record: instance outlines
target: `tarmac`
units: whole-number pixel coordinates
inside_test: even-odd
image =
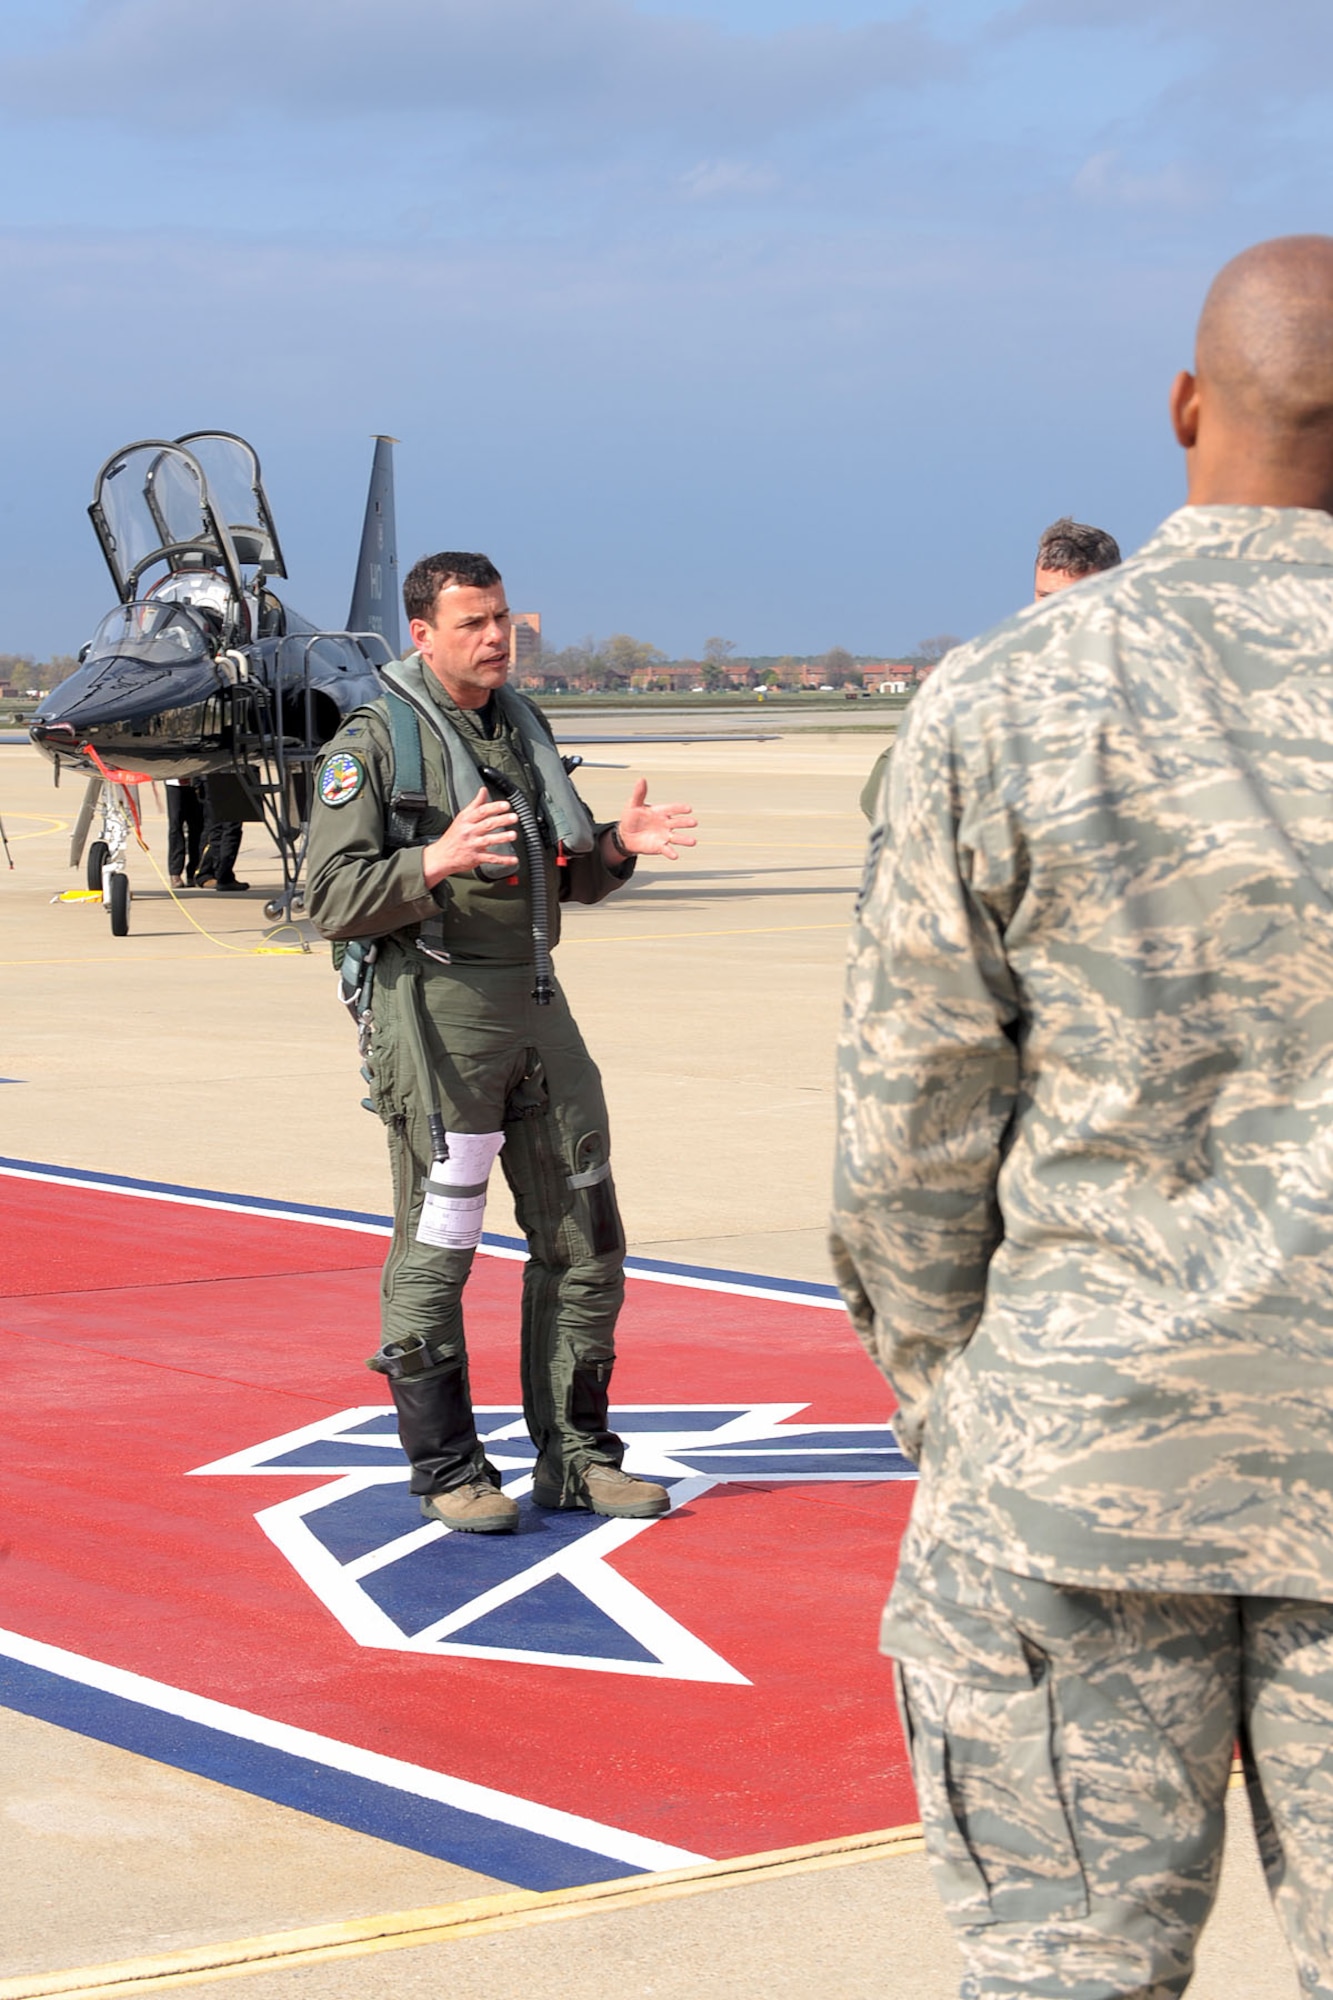
[[[398,2000],[451,1988],[507,1996],[784,2000],[817,1986],[834,2000],[947,2000],[960,1969],[918,1847],[909,1837],[662,1881],[637,1876],[631,1893],[505,1897],[510,1886],[30,1718],[0,1712],[0,1867],[6,1887],[0,1997],[148,1993],[182,1985],[248,2000],[350,1995]],[[579,783],[594,808],[611,814],[640,770],[657,798],[688,798],[701,814],[700,847],[677,864],[647,864],[611,906],[569,910],[558,969],[606,1081],[630,1250],[656,1258],[827,1283],[823,1239],[833,1128],[832,1068],[846,930],[865,845],[856,794],[878,747],[864,705],[853,729],[799,727],[768,741],[662,742],[589,752]],[[68,867],[68,831],[81,795],[25,747],[0,746],[0,807],[15,866],[0,865],[0,962],[6,974],[0,1153],[83,1168],[372,1212],[387,1206],[382,1135],[362,1109],[350,1038],[323,947],[265,924],[261,905],[279,879],[268,843],[248,829],[239,872],[255,886],[249,896],[169,895],[146,855],[132,857],[131,936],[114,940],[99,904],[50,900],[83,880]],[[1222,1892],[1204,1938],[1191,2000],[1294,2000],[1299,1989],[1264,1891],[1242,1794],[1232,1793]],[[159,797],[145,796],[145,836],[164,874],[165,821]],[[638,718],[599,710],[588,733],[636,730]],[[502,1188],[492,1196],[488,1228],[513,1232]]]

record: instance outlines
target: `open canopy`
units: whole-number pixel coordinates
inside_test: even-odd
[[[120,597],[127,603],[144,594],[139,585],[147,572],[160,563],[172,574],[200,568],[220,570],[239,598],[243,568],[261,569],[268,575],[286,575],[255,452],[243,439],[228,433],[198,432],[173,441],[147,439],[128,446],[108,459],[97,476],[90,516]]]

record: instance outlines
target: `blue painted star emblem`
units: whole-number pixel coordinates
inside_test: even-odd
[[[350,1409],[196,1469],[198,1475],[321,1476],[330,1482],[264,1509],[255,1517],[261,1529],[351,1637],[364,1646],[683,1680],[745,1684],[745,1676],[618,1572],[609,1557],[657,1524],[538,1509],[530,1499],[534,1453],[518,1408],[478,1408],[477,1425],[490,1460],[521,1509],[517,1534],[479,1537],[421,1521],[391,1412],[375,1406]],[[802,1403],[620,1407],[612,1419],[626,1446],[625,1469],[669,1487],[673,1513],[721,1484],[907,1480],[916,1475],[885,1424],[819,1425],[796,1423]]]

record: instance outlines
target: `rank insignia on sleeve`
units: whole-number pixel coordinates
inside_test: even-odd
[[[322,769],[319,785],[320,796],[323,803],[331,807],[340,807],[356,797],[362,788],[365,780],[365,770],[361,761],[351,753],[337,752],[327,758]]]

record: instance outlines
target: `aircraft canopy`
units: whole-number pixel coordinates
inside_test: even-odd
[[[132,444],[109,459],[98,474],[90,515],[121,599],[131,601],[140,594],[140,578],[159,562],[173,573],[199,568],[220,570],[239,597],[243,567],[261,568],[269,575],[286,576],[254,449],[233,434],[201,432],[174,441],[146,440]]]
[[[213,657],[221,627],[220,618],[217,631],[210,631],[201,614],[189,605],[160,600],[124,603],[102,619],[83,659],[90,666],[110,657],[122,662],[137,660],[147,669],[173,668]]]

